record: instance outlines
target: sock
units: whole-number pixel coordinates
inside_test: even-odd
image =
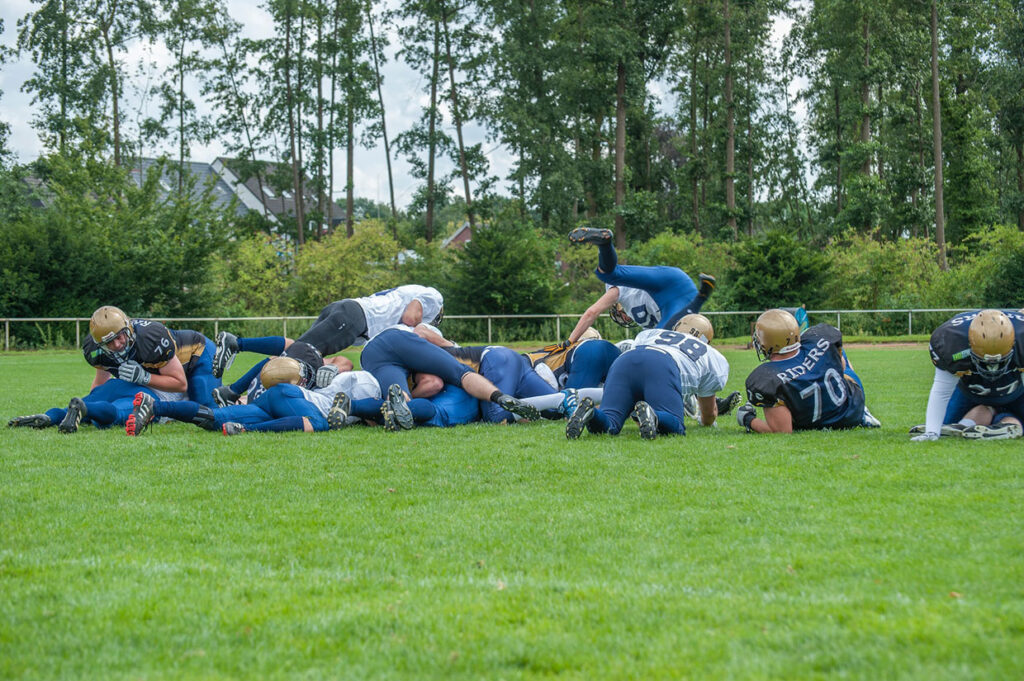
[[[249,426],[245,426],[246,431],[251,432],[275,432],[304,431],[303,417],[299,416],[289,416]]]
[[[172,402],[157,400],[154,405],[154,415],[158,417],[168,417],[179,421],[188,422],[192,422],[198,412],[199,404],[195,402],[185,401]]]
[[[260,354],[275,356],[279,355],[285,351],[285,338],[282,336],[270,336],[266,337],[244,338],[238,338],[238,343],[239,351],[252,352]]]
[[[601,272],[606,273],[612,272],[617,266],[617,254],[611,242],[599,245],[599,256],[598,267]]]
[[[358,400],[353,400],[350,416],[356,416],[364,419],[379,420],[381,416],[381,408],[384,402],[381,398],[365,398]]]
[[[65,416],[67,410],[63,408],[51,408],[45,412],[45,415],[50,418],[52,424],[55,425],[59,424]]]

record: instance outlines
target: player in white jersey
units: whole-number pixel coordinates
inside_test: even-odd
[[[403,285],[364,297],[335,301],[324,307],[314,325],[296,340],[309,343],[325,357],[335,354],[352,345],[363,345],[383,330],[398,323],[414,327],[423,321],[437,326],[443,316],[443,297],[435,288],[416,285]],[[271,355],[280,355],[288,345],[287,339],[277,336],[250,338],[240,338],[222,331],[216,337],[216,351],[213,361],[214,375],[220,377],[230,366],[238,352],[247,351]]]
[[[585,428],[593,433],[619,434],[627,417],[631,416],[639,425],[641,437],[654,440],[659,433],[685,435],[684,416],[684,395],[695,394],[699,402],[701,423],[706,426],[714,425],[718,412],[715,393],[724,388],[728,378],[729,366],[727,360],[701,337],[677,330],[652,329],[641,332],[635,340],[633,348],[619,356],[612,365],[605,383],[602,403],[599,410],[589,398],[583,398],[567,424],[566,434],[569,439],[577,439]],[[681,329],[687,316],[676,325]]]

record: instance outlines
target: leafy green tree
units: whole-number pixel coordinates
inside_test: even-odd
[[[824,254],[809,244],[799,241],[789,234],[778,230],[772,230],[755,239],[743,241],[733,251],[735,266],[727,273],[730,284],[730,298],[734,307],[743,310],[758,310],[802,304],[809,308],[816,307],[825,300],[824,285],[829,276],[829,261]]]

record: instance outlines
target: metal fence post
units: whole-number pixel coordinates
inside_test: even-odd
[[[286,339],[287,337],[287,318],[282,318],[283,331],[282,334]]]
[[[837,310],[836,315],[837,313],[837,324],[836,328],[841,331],[841,312]]]
[[[492,344],[492,317],[488,316],[487,319],[487,332],[488,344]]]
[[[9,324],[10,324],[9,320],[5,320],[5,351],[9,351],[10,347],[9,334]]]
[[[215,338],[218,335],[219,331],[219,319],[215,319],[214,322],[214,334]]]
[[[560,315],[556,315],[556,339],[561,340],[562,336],[560,330],[560,319],[561,319]]]
[[[80,321],[76,319],[75,323],[76,341],[76,347],[81,347],[80,334]]]
[[[912,329],[912,316],[913,312],[912,310],[908,310],[908,336],[912,335],[913,334]]]

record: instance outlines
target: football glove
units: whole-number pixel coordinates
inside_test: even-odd
[[[911,441],[919,442],[926,441],[934,441],[939,439],[940,437],[939,433],[929,432],[924,433],[911,438]]]
[[[332,364],[325,364],[316,370],[316,384],[318,388],[324,388],[330,385],[339,372],[338,367]]]
[[[118,368],[118,378],[124,381],[140,385],[146,385],[150,383],[151,376],[149,372],[144,369],[141,364],[133,360],[129,360],[121,364]]]
[[[748,402],[737,409],[736,416],[738,424],[745,428],[747,432],[752,432],[751,424],[756,416],[756,409],[752,404]]]

